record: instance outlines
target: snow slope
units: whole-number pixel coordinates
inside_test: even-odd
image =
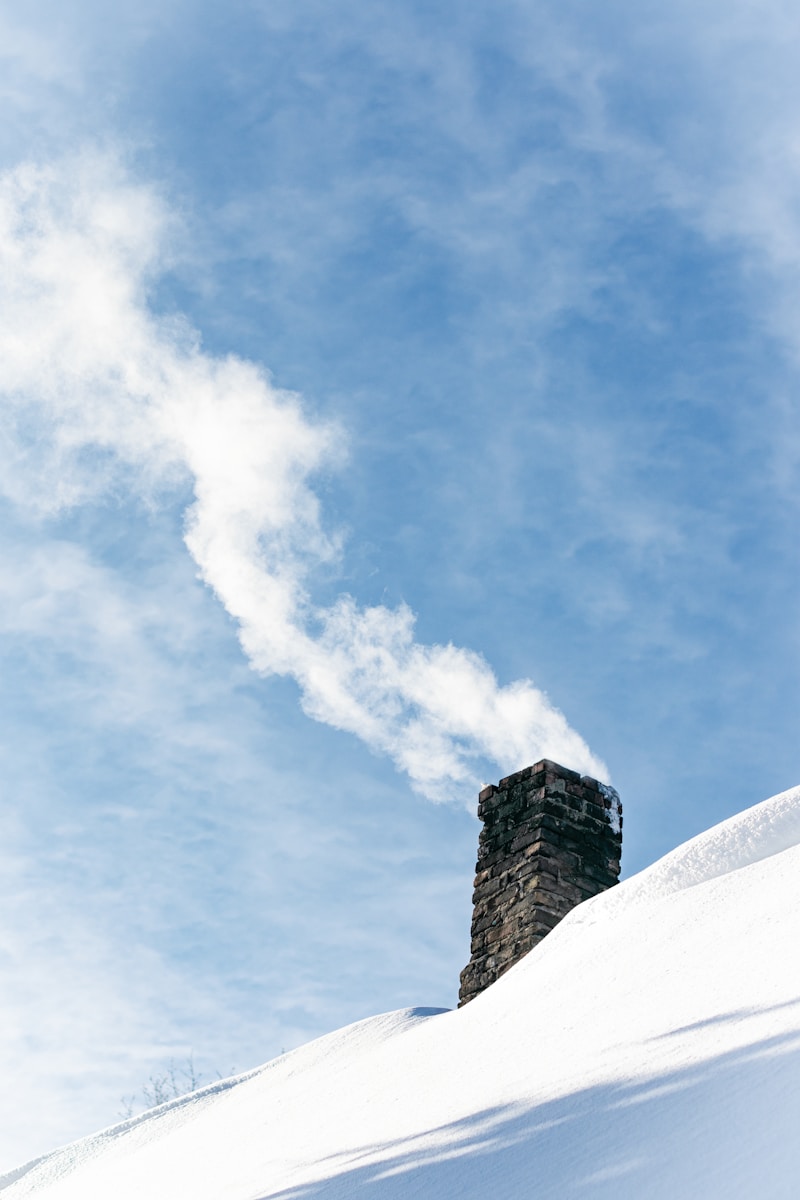
[[[0,1179],[3,1200],[34,1196],[43,1200],[163,1200],[264,1200],[268,1197],[349,1200],[605,1198],[720,1200],[742,1197],[797,1200],[800,1181],[800,787],[767,801],[682,846],[651,868],[574,911],[547,939],[488,991],[460,1011],[409,1010],[364,1021],[310,1044],[246,1075],[221,1083],[74,1144]]]

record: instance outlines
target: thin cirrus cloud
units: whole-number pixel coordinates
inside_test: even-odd
[[[337,559],[340,539],[326,531],[312,479],[341,461],[346,447],[337,425],[310,418],[296,395],[276,389],[260,366],[232,356],[215,358],[202,350],[197,334],[183,320],[154,313],[147,293],[165,256],[172,217],[152,188],[133,182],[105,155],[85,154],[52,166],[23,165],[5,174],[0,183],[0,252],[5,283],[0,334],[1,387],[11,432],[3,446],[5,492],[10,499],[45,516],[106,495],[132,490],[151,504],[193,493],[185,513],[185,540],[203,578],[238,624],[241,644],[256,672],[294,678],[308,716],[359,736],[371,749],[389,755],[418,791],[437,801],[452,797],[478,777],[485,759],[511,770],[533,757],[550,756],[603,778],[608,771],[542,692],[525,679],[501,687],[482,656],[452,645],[422,645],[414,637],[414,617],[409,608],[361,607],[347,594],[325,608],[314,604],[309,593],[314,569]]]

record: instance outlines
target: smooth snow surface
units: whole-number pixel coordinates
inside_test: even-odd
[[[483,995],[458,1012],[411,1010],[367,1020],[316,1041],[263,1067],[74,1144],[0,1180],[4,1198],[151,1200],[255,1200],[323,1197],[327,1200],[463,1200],[593,1197],[686,1200],[797,1198],[800,1186],[800,787],[767,801],[686,844],[640,875],[575,910],[540,946]]]

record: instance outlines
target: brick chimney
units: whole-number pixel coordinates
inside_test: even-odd
[[[479,796],[478,815],[483,821],[476,868],[470,962],[461,974],[459,1007],[473,999],[544,938],[574,906],[618,882],[622,839],[622,807],[615,789],[548,760],[542,760],[484,789]]]

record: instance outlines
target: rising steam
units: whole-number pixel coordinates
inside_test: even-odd
[[[525,680],[501,688],[485,659],[469,650],[415,642],[413,613],[405,606],[360,608],[348,594],[326,609],[315,605],[309,593],[311,568],[340,554],[338,541],[323,529],[318,499],[310,486],[316,471],[341,459],[344,439],[336,425],[310,420],[297,396],[275,388],[263,368],[234,357],[211,357],[187,324],[155,314],[147,299],[163,258],[172,220],[152,189],[131,183],[114,163],[90,155],[45,169],[26,165],[0,177],[0,392],[6,413],[2,487],[11,499],[46,515],[106,493],[132,489],[154,504],[189,495],[184,538],[203,578],[238,624],[241,643],[255,671],[292,677],[299,686],[303,710],[315,719],[354,734],[406,771],[415,788],[434,799],[452,798],[475,780],[481,760],[491,760],[506,772],[546,755],[603,778],[607,770],[542,693]]]

